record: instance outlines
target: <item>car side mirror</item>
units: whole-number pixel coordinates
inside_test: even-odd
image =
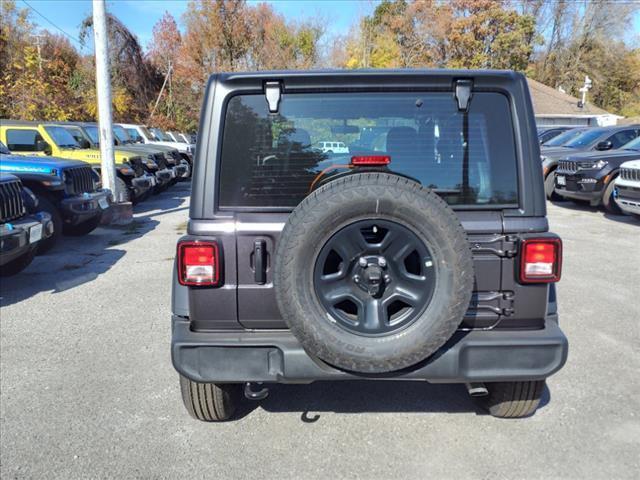
[[[40,152],[44,152],[47,156],[52,154],[52,147],[46,141],[42,140],[37,140],[36,143],[36,151]]]
[[[596,146],[596,150],[602,151],[612,149],[613,145],[611,141],[609,140],[605,140],[607,141],[603,141],[599,142]]]
[[[81,149],[89,149],[91,146],[90,142],[88,140],[84,139],[80,139],[79,142]]]

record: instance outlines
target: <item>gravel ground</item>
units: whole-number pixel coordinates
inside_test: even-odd
[[[414,383],[350,382],[274,387],[265,403],[247,405],[238,421],[213,426],[190,419],[181,403],[177,378],[169,357],[170,280],[175,241],[184,229],[188,211],[188,189],[182,184],[136,208],[136,224],[125,228],[102,228],[85,238],[67,239],[50,254],[37,258],[24,274],[2,281],[0,335],[1,358],[0,463],[2,478],[292,478],[617,478],[637,478],[640,470],[640,300],[640,224],[627,217],[610,217],[594,209],[566,204],[550,205],[550,225],[565,241],[564,277],[558,288],[562,326],[570,340],[570,356],[565,368],[549,380],[549,392],[536,416],[522,420],[499,420],[480,413],[461,386]]]

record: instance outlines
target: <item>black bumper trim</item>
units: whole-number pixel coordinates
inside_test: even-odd
[[[107,199],[107,207],[110,203],[111,193],[107,190],[101,190],[99,191],[85,194],[63,199],[60,203],[60,210],[66,223],[74,225],[85,221],[100,214],[103,210],[99,203],[101,199]]]
[[[30,229],[38,225],[42,225],[42,234],[41,241],[53,235],[53,223],[49,214],[45,212],[40,212],[36,214],[27,216],[13,222],[9,222],[12,226],[11,230],[7,228],[7,224],[2,225],[0,229],[0,265],[4,265],[9,262],[21,256],[31,249],[35,249],[40,241],[32,243],[29,242]]]
[[[172,361],[177,371],[186,377],[199,382],[238,382],[253,381],[285,383],[308,383],[318,380],[384,379],[389,380],[424,380],[434,383],[452,383],[508,381],[544,379],[558,371],[566,362],[569,343],[556,322],[548,320],[543,330],[498,330],[459,332],[433,356],[410,369],[383,375],[360,375],[339,370],[309,356],[289,331],[192,332],[187,318],[172,316]]]
[[[601,202],[603,193],[601,190],[595,191],[578,191],[555,187],[555,191],[558,195],[569,198],[578,200],[589,201],[593,206],[597,206]]]

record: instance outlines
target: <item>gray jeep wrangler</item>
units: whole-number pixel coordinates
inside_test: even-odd
[[[172,362],[179,373],[183,402],[191,415],[200,420],[219,421],[231,418],[243,397],[264,398],[269,383],[308,383],[318,380],[421,380],[436,383],[461,383],[494,417],[530,416],[538,407],[547,377],[558,371],[567,360],[568,342],[559,327],[554,283],[561,279],[562,241],[549,231],[534,114],[525,76],[507,71],[329,71],[234,73],[214,75],[209,80],[201,115],[187,234],[178,241],[172,292]],[[349,153],[326,152],[319,144],[328,141],[343,142]]]

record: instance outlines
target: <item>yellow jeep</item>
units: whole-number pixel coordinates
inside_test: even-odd
[[[53,156],[70,159],[81,160],[91,164],[96,171],[100,174],[101,162],[101,155],[100,150],[89,148],[85,145],[80,145],[68,131],[54,122],[32,122],[9,120],[0,120],[0,140],[6,145],[12,153],[34,156]],[[115,155],[118,189],[120,193],[119,201],[136,201],[144,198],[155,184],[155,178],[146,173],[140,155],[132,152],[122,151],[116,151]]]

